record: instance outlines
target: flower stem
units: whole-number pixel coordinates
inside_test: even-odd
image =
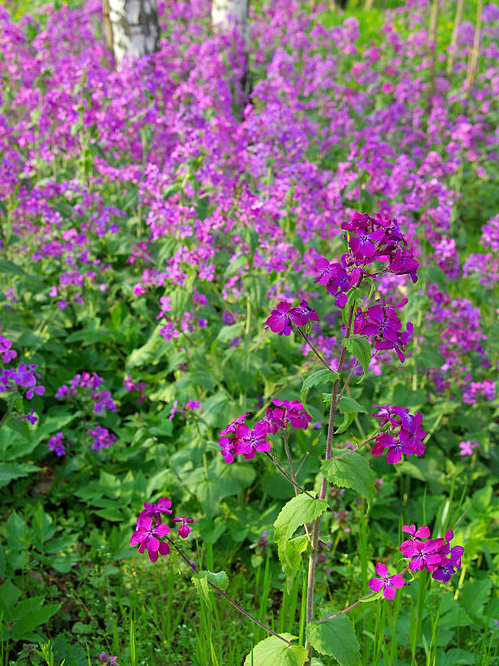
[[[298,484],[295,479],[291,478],[278,462],[274,456],[269,452],[264,452],[265,454],[271,461],[274,465],[287,480],[298,490],[307,495],[313,499],[317,499],[316,497],[307,491]]]
[[[258,625],[266,631],[278,638],[287,644],[292,645],[290,641],[289,641],[279,634],[275,632],[269,627],[260,621],[243,608],[222,590],[210,581],[207,580],[208,585],[214,589],[233,606],[240,612]],[[199,571],[195,564],[191,562],[178,546],[173,541],[167,537],[165,537],[166,541],[172,546],[185,562],[195,573],[199,573]]]
[[[334,371],[321,355],[318,351],[310,341],[306,334],[299,328],[297,330],[321,363],[328,369],[332,372],[334,372]]]
[[[313,621],[315,571],[317,564],[319,538],[321,517],[319,516],[313,523],[312,544],[312,548],[309,558],[309,563],[307,587],[307,605],[306,610],[307,624]],[[338,393],[339,379],[337,379],[333,386],[330,409],[326,448],[325,460],[331,459],[332,455],[332,445],[334,426],[335,413],[338,402]],[[347,324],[345,338],[349,337],[351,331],[355,308],[355,301],[350,310]],[[342,344],[338,365],[338,373],[341,373],[345,359],[347,348]],[[328,482],[325,476],[323,476],[319,495],[319,499],[324,499],[326,494]],[[311,647],[308,639],[304,647],[311,653]]]

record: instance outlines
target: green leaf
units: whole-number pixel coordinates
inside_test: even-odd
[[[360,656],[360,647],[355,634],[351,621],[345,616],[340,616],[335,619],[320,623],[314,622],[308,624],[307,629],[307,637],[313,647],[322,654],[332,656],[338,661],[341,666],[357,666],[361,663]]]
[[[197,591],[201,598],[209,608],[212,608],[212,602],[213,588],[208,584],[210,582],[222,590],[226,589],[229,582],[228,577],[225,571],[222,571],[215,573],[207,571],[200,571],[193,575],[192,579],[195,585]]]
[[[301,525],[313,522],[319,516],[326,510],[328,505],[326,501],[322,499],[314,499],[305,494],[300,494],[286,503],[280,512],[274,524],[274,541],[279,545],[284,545],[291,537],[297,528]]]
[[[367,413],[367,410],[355,400],[347,396],[343,396],[338,403],[338,407],[344,415],[344,419],[341,425],[336,429],[335,434],[340,434],[344,432],[349,428],[355,417],[360,412]]]
[[[354,413],[356,414],[360,412],[365,413],[369,413],[362,405],[352,398],[347,396],[343,396],[338,403],[338,409],[343,413]]]
[[[0,259],[0,273],[4,273],[8,275],[16,275],[25,276],[26,272],[21,268],[17,265],[9,260],[5,259]]]
[[[38,543],[38,547],[42,544],[50,539],[56,533],[56,528],[53,524],[53,520],[43,509],[41,505],[39,505],[32,519],[32,528],[35,538]]]
[[[35,472],[40,471],[41,468],[27,463],[0,463],[0,487],[7,485],[13,480],[17,478],[25,477],[29,474]]]
[[[30,640],[32,630],[47,622],[60,608],[61,604],[50,604],[29,612],[14,624],[10,632],[11,638],[13,640],[21,640],[24,638]]]
[[[321,468],[323,473],[331,484],[337,487],[350,488],[367,498],[370,504],[374,496],[375,490],[374,480],[375,482],[374,474],[365,458],[358,453],[354,452],[337,460],[330,460],[324,461]],[[334,450],[333,455],[339,455],[346,451],[338,450]]]
[[[303,666],[308,657],[308,651],[303,647],[287,644],[275,636],[271,636],[257,644],[255,648],[249,653],[244,662],[244,666]],[[295,639],[296,637],[288,633],[283,633],[282,637],[290,641]]]
[[[283,571],[286,577],[286,582],[289,593],[294,580],[300,568],[302,561],[302,554],[308,546],[308,539],[306,535],[300,535],[300,536],[280,544],[278,548],[279,557]]]
[[[362,337],[351,337],[343,340],[343,344],[350,353],[355,356],[358,362],[360,363],[363,370],[364,375],[368,372],[371,356],[371,348],[366,338]]]
[[[304,405],[308,391],[311,387],[330,382],[333,383],[339,378],[339,372],[332,372],[326,368],[324,368],[315,372],[304,380],[300,394],[300,400]]]
[[[0,613],[8,614],[10,615],[11,610],[19,597],[20,597],[21,591],[8,579],[0,588]]]

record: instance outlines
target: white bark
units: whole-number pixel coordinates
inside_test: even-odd
[[[104,20],[108,44],[113,50],[117,66],[119,66],[125,55],[140,56],[153,53],[158,50],[160,33],[156,4],[156,0],[104,0]]]
[[[224,32],[229,31],[236,25],[244,43],[246,52],[248,52],[249,44],[248,0],[212,0],[212,24],[214,29]]]

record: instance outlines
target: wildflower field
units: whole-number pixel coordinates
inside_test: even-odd
[[[260,0],[250,5],[250,92],[242,85],[246,56],[237,32],[215,34],[210,27],[210,0],[157,0],[162,34],[158,53],[125,60],[117,69],[104,41],[101,0],[48,4],[21,0],[0,4],[0,665],[330,666],[493,666],[499,664],[499,577],[497,425],[499,192],[499,5],[478,0],[418,0],[348,3],[347,9],[299,0]]]

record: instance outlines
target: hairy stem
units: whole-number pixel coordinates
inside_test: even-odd
[[[275,632],[269,627],[260,621],[243,608],[223,591],[210,581],[207,580],[208,585],[214,589],[233,606],[240,612],[258,625],[266,631],[278,638],[290,646],[292,643],[279,634]],[[173,541],[167,537],[165,537],[166,541],[172,546],[185,562],[196,574],[200,572],[194,563],[190,561],[187,557]]]
[[[295,494],[297,494],[297,490],[298,486],[296,481],[296,477],[295,473],[292,459],[287,439],[287,430],[284,430],[283,437],[284,447],[287,458],[289,463],[291,475],[292,480],[295,487]]]

